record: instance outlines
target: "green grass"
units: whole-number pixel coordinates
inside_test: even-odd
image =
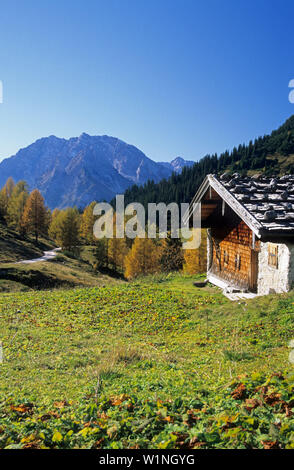
[[[58,253],[56,257],[49,261],[30,264],[0,263],[0,292],[6,292],[29,291],[49,289],[80,287],[91,287],[122,282],[107,275],[94,271],[91,263],[88,256],[91,252],[93,258],[93,247],[84,246],[80,249],[78,255]]]
[[[44,251],[49,250],[55,247],[53,242],[49,240],[41,238],[37,245],[34,239],[30,237],[23,237],[19,235],[19,233],[11,229],[0,223],[0,269],[2,264],[3,263],[7,263],[19,261],[23,259],[31,259],[36,258],[42,256]]]
[[[170,275],[153,276],[133,282],[77,289],[2,294],[0,298],[0,328],[4,351],[4,361],[1,365],[0,447],[14,446],[39,447],[176,447],[190,446],[215,447],[242,447],[291,446],[294,441],[294,424],[289,412],[293,386],[287,378],[272,379],[273,383],[261,397],[256,387],[263,385],[272,374],[282,371],[285,375],[292,370],[288,360],[288,341],[294,337],[294,293],[267,296],[240,303],[232,303],[213,287],[197,288],[193,286],[194,276]],[[246,410],[245,399],[256,399],[256,393],[261,404],[251,411]],[[276,419],[289,426],[280,436],[281,426],[276,429],[277,438],[273,438],[273,426]],[[267,405],[267,393],[280,393],[280,398],[274,406]],[[245,390],[243,398],[234,398],[231,394],[241,383]],[[41,420],[42,414],[50,417]],[[277,444],[262,444],[270,441]]]

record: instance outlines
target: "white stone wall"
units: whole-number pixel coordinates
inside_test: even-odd
[[[271,293],[280,293],[289,291],[294,283],[294,244],[290,243],[277,243],[278,249],[278,268],[268,265],[268,243],[261,242],[261,248],[258,261],[258,294],[264,295]]]

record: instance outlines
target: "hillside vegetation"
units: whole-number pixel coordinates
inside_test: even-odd
[[[0,191],[0,229],[2,233],[0,240],[1,255],[0,262],[18,261],[21,253],[23,259],[29,260],[41,255],[40,249],[48,248],[52,243],[69,253],[74,253],[74,259],[77,252],[84,254],[86,246],[92,250],[91,259],[85,260],[78,254],[78,258],[81,262],[81,271],[89,271],[89,266],[85,265],[84,261],[91,266],[90,270],[93,274],[105,271],[115,277],[132,279],[144,274],[185,270],[191,274],[198,272],[205,261],[206,251],[205,242],[206,234],[202,239],[202,243],[198,250],[183,250],[180,240],[172,238],[171,233],[167,233],[167,238],[161,239],[157,233],[157,239],[141,238],[131,239],[126,237],[122,238],[95,238],[93,232],[93,228],[99,216],[95,216],[93,212],[97,202],[93,201],[81,212],[75,207],[62,210],[56,209],[52,212],[46,207],[44,199],[40,192],[36,189],[29,192],[27,183],[23,180],[16,183],[10,176]],[[55,274],[49,278],[40,273],[29,271],[29,277],[26,269],[11,268],[6,266],[0,272],[0,278],[15,282],[24,274],[24,284],[31,287],[42,288],[54,287],[58,285]],[[72,276],[68,281],[63,275],[59,285],[78,285],[72,282]],[[113,228],[115,234],[116,226],[114,213]],[[81,282],[80,285],[88,285],[88,279],[85,283]],[[57,275],[65,270],[57,270]],[[31,238],[34,237],[34,246]]]
[[[206,175],[210,173],[217,173],[226,171],[233,172],[238,172],[242,174],[262,173],[272,175],[279,174],[294,173],[294,114],[278,129],[274,131],[270,134],[250,141],[248,145],[242,144],[235,148],[231,151],[227,151],[219,155],[207,155],[189,168],[185,167],[180,175],[173,174],[169,179],[163,180],[157,184],[152,181],[148,181],[144,186],[135,185],[125,191],[125,202],[130,203],[135,201],[143,204],[146,208],[148,203],[155,202],[166,202],[164,203],[176,202],[179,204],[184,202],[189,203]]]
[[[49,250],[55,247],[53,242],[43,238],[40,239],[38,245],[30,236],[24,237],[22,236],[16,231],[7,227],[6,225],[0,223],[0,264],[4,263],[15,262],[25,259],[31,259],[36,258],[42,256],[44,251]]]
[[[210,286],[201,289],[193,286],[192,277],[173,274],[148,277],[134,282],[83,289],[4,294],[0,298],[0,327],[5,361],[1,364],[0,447],[5,448],[82,448],[199,448],[290,448],[294,446],[294,419],[292,415],[294,383],[290,374],[292,368],[288,361],[288,342],[293,336],[294,294],[259,297],[246,302],[233,303],[224,298],[218,289]]]
[[[59,253],[54,259],[44,262],[45,261],[30,264],[14,263],[0,263],[0,292],[7,292],[28,291],[80,287],[93,287],[108,284],[115,284],[124,282],[116,277],[112,277],[108,274],[97,271],[93,268],[94,258],[92,246],[84,246],[79,249],[79,253],[75,255],[71,253]],[[27,256],[32,255],[32,253],[26,252],[22,253]]]
[[[15,183],[10,177],[0,192],[0,212],[3,223],[0,227],[0,339],[3,355],[0,365],[0,448],[294,448],[294,375],[288,359],[288,342],[293,338],[294,294],[272,295],[232,304],[216,287],[208,284],[202,289],[194,287],[193,280],[204,278],[198,274],[205,249],[205,239],[197,253],[183,253],[180,242],[169,235],[167,239],[136,239],[132,242],[126,239],[93,240],[93,202],[81,213],[75,208],[50,212],[37,189],[29,193],[25,182]],[[294,115],[277,132],[219,156],[207,156],[192,168],[157,185],[149,183],[143,188],[134,187],[125,197],[142,202],[167,201],[188,202],[207,173],[225,170],[247,172],[263,170],[267,172],[292,171]],[[55,244],[63,249],[53,260],[34,264],[16,264],[17,260],[37,257]]]
[[[95,263],[95,247],[84,245],[79,248],[76,254],[64,251],[58,254],[55,258],[50,261],[30,264],[17,263],[22,260],[28,260],[40,257],[44,254],[44,251],[51,250],[56,247],[53,241],[47,238],[40,238],[37,244],[29,235],[23,236],[16,231],[0,223],[0,292],[10,292],[36,290],[42,290],[65,287],[92,287],[102,285],[106,283],[119,283],[119,279],[111,277],[96,270],[92,267]]]

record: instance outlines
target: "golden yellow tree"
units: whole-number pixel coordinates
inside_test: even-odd
[[[82,237],[90,244],[94,244],[95,238],[94,239],[93,229],[95,221],[97,217],[93,215],[93,210],[96,204],[95,200],[91,204],[86,207],[82,215],[81,220],[80,232]]]
[[[70,250],[78,246],[80,242],[79,238],[80,228],[80,215],[77,208],[69,208],[58,212],[58,214],[53,218],[49,228],[49,236],[54,239],[57,243],[59,245],[63,248]]]
[[[123,271],[124,269],[125,258],[128,252],[128,249],[127,245],[126,240],[125,238],[116,238],[114,235],[114,238],[110,238],[108,242],[108,263],[116,270],[118,270]]]
[[[160,271],[160,261],[162,254],[162,249],[161,244],[156,245],[151,239],[145,238],[139,238],[137,237],[134,242],[131,249],[127,255],[125,259],[125,277],[129,279],[142,275],[151,273],[155,273]]]
[[[6,217],[9,200],[12,194],[15,185],[14,180],[10,177],[9,177],[6,182],[6,183],[0,192],[0,213],[2,217]]]
[[[26,202],[29,196],[28,188],[25,181],[20,181],[15,185],[13,189],[10,197],[8,201],[6,218],[8,225],[9,225],[21,232],[23,231],[22,220],[23,215]]]
[[[60,209],[56,208],[52,211],[51,220],[52,222],[57,216],[60,212]]]
[[[206,271],[207,263],[207,238],[206,229],[201,229],[201,243],[198,249],[184,249],[184,272],[192,274],[202,273]]]
[[[47,210],[44,204],[44,199],[40,192],[35,188],[29,196],[26,202],[21,222],[23,226],[28,233],[33,233],[37,242],[40,235],[42,234],[46,234],[48,227],[47,223],[48,221],[47,214]]]

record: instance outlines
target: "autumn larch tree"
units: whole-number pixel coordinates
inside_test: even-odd
[[[7,215],[7,211],[9,200],[11,197],[13,190],[15,186],[14,180],[10,177],[9,177],[6,182],[6,183],[0,192],[0,212],[1,218],[5,219]]]
[[[139,238],[137,237],[134,242],[131,249],[127,255],[125,259],[125,274],[126,278],[132,278],[136,277],[140,275],[154,273],[160,271],[160,259],[162,255],[162,250],[161,245],[155,244],[152,239],[146,238]]]
[[[49,228],[49,236],[53,238],[62,248],[70,250],[78,246],[80,242],[79,238],[80,224],[80,215],[76,207],[74,208],[70,208],[60,211],[52,220],[51,224]]]
[[[35,237],[36,242],[38,242],[38,239],[41,234],[46,234],[48,228],[47,224],[48,220],[47,214],[47,210],[44,204],[44,199],[40,192],[35,188],[29,196],[26,202],[22,219],[22,223],[25,229],[29,233],[33,233]]]
[[[128,250],[127,244],[125,238],[116,238],[114,234],[114,237],[109,239],[108,244],[108,262],[115,270],[122,271],[124,270],[124,266],[125,258],[127,254]]]
[[[22,219],[26,203],[29,196],[28,187],[26,181],[20,181],[15,185],[13,189],[10,197],[8,201],[6,218],[8,225],[14,228],[23,234],[25,231],[25,227],[23,226]]]
[[[201,229],[201,243],[198,249],[184,249],[184,271],[190,274],[194,274],[201,273],[205,272],[207,267],[207,238],[206,229]]]
[[[81,235],[88,243],[93,244],[96,239],[94,238],[93,229],[95,221],[97,218],[97,216],[94,216],[93,212],[94,206],[95,208],[96,203],[94,200],[91,204],[86,207],[83,213],[81,218],[81,222],[80,231]]]

